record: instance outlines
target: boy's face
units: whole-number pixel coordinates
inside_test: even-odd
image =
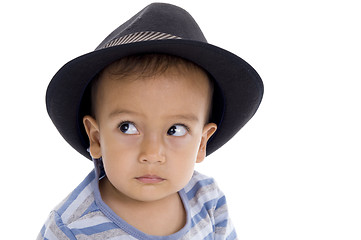
[[[100,80],[96,96],[96,120],[89,116],[84,116],[84,124],[90,140],[90,152],[94,158],[102,157],[107,178],[119,195],[139,201],[153,201],[161,199],[176,193],[186,185],[192,176],[196,162],[200,162],[205,158],[207,141],[216,129],[216,125],[212,123],[206,124],[210,99],[210,93],[208,79],[203,73],[194,70],[182,71],[170,68],[163,74],[155,76],[136,79],[137,75],[119,79],[114,75],[105,73]]]

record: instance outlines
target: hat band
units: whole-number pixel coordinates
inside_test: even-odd
[[[177,39],[181,39],[180,37],[165,33],[150,31],[146,31],[144,32],[138,32],[130,34],[114,39],[106,44],[100,49],[116,46],[130,43],[146,41],[159,40]]]

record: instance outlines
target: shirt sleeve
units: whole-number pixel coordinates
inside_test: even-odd
[[[215,230],[214,235],[216,240],[232,240],[237,239],[237,235],[233,225],[229,216],[226,198],[223,193],[219,190],[219,196],[220,196],[215,207],[214,216],[215,227],[214,232]]]
[[[37,238],[37,240],[76,240],[76,238],[69,228],[63,223],[59,215],[56,211],[52,211],[47,221],[46,221]]]

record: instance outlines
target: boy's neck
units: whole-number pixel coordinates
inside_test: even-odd
[[[116,214],[129,224],[141,231],[147,234],[153,235],[164,236],[172,234],[180,230],[186,223],[186,213],[181,199],[178,193],[172,195],[157,201],[144,202],[128,198],[114,193],[117,191],[105,176],[99,183],[99,188],[103,200]]]

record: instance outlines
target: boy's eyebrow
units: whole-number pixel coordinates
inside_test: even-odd
[[[135,115],[139,115],[138,113],[128,110],[116,110],[112,111],[109,115],[109,118],[111,118],[121,114],[128,114]]]
[[[173,115],[169,117],[176,119],[181,119],[194,122],[198,122],[199,121],[198,117],[192,114],[180,114],[176,115]]]
[[[166,116],[171,119],[178,119],[185,120],[193,122],[198,122],[199,120],[197,116],[193,114],[189,113],[191,114],[179,114]],[[111,118],[121,114],[142,115],[138,113],[133,111],[127,110],[115,110],[109,114],[109,118]]]

